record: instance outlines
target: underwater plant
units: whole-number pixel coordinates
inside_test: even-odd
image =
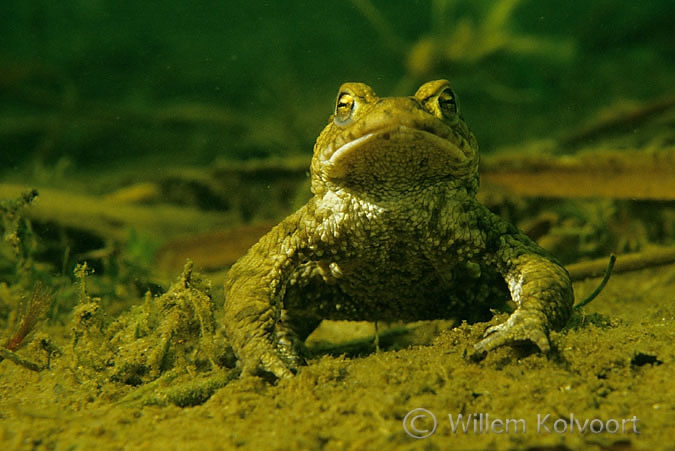
[[[409,75],[416,79],[428,78],[441,67],[452,66],[464,66],[477,63],[499,52],[537,57],[549,59],[554,58],[566,61],[573,56],[575,48],[573,42],[562,40],[553,40],[545,37],[520,33],[514,30],[512,19],[514,11],[522,4],[524,0],[500,0],[493,2],[464,2],[457,0],[435,0],[431,1],[430,29],[410,45],[398,36],[392,27],[370,0],[352,0],[352,4],[366,19],[378,34],[386,48],[399,52],[403,50],[405,64]],[[480,10],[485,10],[478,12],[474,18],[464,10]]]
[[[21,345],[26,337],[35,327],[38,321],[51,303],[53,298],[53,293],[39,282],[35,286],[32,295],[27,303],[27,307],[21,312],[17,327],[14,332],[3,346],[8,350],[13,351],[17,350]]]
[[[52,303],[54,296],[53,292],[44,286],[39,282],[37,282],[29,299],[26,303],[25,309],[20,307],[18,317],[18,324],[12,333],[0,349],[0,361],[7,359],[34,371],[39,371],[43,368],[38,364],[18,356],[13,352],[20,348],[29,334],[34,331],[38,322],[42,317]]]
[[[0,225],[2,229],[2,243],[0,243],[0,255],[2,259],[2,266],[0,266],[0,277],[7,279],[18,278],[30,264],[32,254],[35,248],[35,242],[30,223],[23,215],[23,211],[38,197],[38,192],[35,188],[24,192],[17,198],[0,200]]]
[[[425,77],[438,66],[461,64],[472,64],[484,59],[500,51],[508,53],[550,58],[556,54],[558,58],[567,59],[572,56],[575,47],[569,42],[551,40],[543,37],[519,33],[513,30],[511,20],[513,13],[523,0],[502,0],[491,2],[491,6],[482,18],[475,20],[467,16],[459,16],[455,13],[459,1],[435,0],[432,4],[432,25],[430,33],[420,38],[408,51],[407,66],[410,73],[419,77]]]
[[[24,209],[30,205],[38,195],[37,190],[33,189],[25,192],[15,199],[5,199],[0,201],[0,212],[3,240],[0,246],[0,252],[3,258],[3,266],[1,274],[4,280],[3,299],[0,299],[0,304],[7,304],[9,310],[13,311],[16,325],[0,349],[0,361],[7,359],[32,370],[37,371],[41,369],[40,365],[23,358],[13,353],[24,344],[27,336],[35,329],[37,324],[52,303],[54,296],[53,291],[43,285],[39,280],[34,282],[35,273],[32,262],[32,255],[36,246],[30,223],[23,215]],[[32,285],[32,293],[24,303],[19,300],[26,296],[24,286]]]

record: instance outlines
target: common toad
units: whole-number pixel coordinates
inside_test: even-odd
[[[301,351],[305,338],[324,320],[412,321],[454,317],[474,321],[490,319],[490,307],[500,308],[512,299],[517,307],[504,323],[490,328],[472,352],[483,353],[496,347],[521,341],[532,341],[544,354],[550,350],[548,330],[563,327],[571,312],[573,293],[568,272],[552,257],[518,229],[480,204],[475,197],[479,183],[477,142],[461,116],[457,99],[447,80],[426,82],[413,97],[378,98],[370,87],[361,83],[346,83],[340,88],[334,113],[316,141],[311,167],[312,197],[306,205],[277,225],[232,266],[227,276],[224,326],[232,346],[246,373],[270,373],[279,378],[291,377],[304,362]]]

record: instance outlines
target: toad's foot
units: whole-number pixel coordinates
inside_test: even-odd
[[[275,353],[271,352],[261,354],[254,364],[245,364],[243,373],[253,374],[258,375],[262,373],[270,373],[279,379],[287,379],[293,377],[297,370],[295,365],[290,364],[282,359]]]
[[[487,352],[498,347],[522,341],[529,341],[535,344],[539,348],[542,353],[549,353],[551,348],[547,332],[547,328],[548,321],[546,317],[542,312],[536,311],[516,310],[504,323],[488,328],[483,339],[475,345],[471,358],[475,360],[481,360]]]
[[[306,361],[304,355],[304,348],[292,334],[278,332],[267,339],[257,340],[249,340],[241,350],[238,356],[243,365],[242,374],[261,375],[270,374],[279,379],[285,379],[290,378],[296,374],[299,367],[306,365]]]

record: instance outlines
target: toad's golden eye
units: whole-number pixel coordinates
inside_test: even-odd
[[[438,98],[438,105],[440,110],[444,116],[448,117],[460,114],[459,107],[459,103],[457,98],[455,94],[451,88],[445,88],[439,93]]]
[[[347,122],[350,118],[355,106],[355,99],[353,95],[346,92],[344,92],[339,95],[336,103],[335,116],[335,120],[336,124],[341,125]]]

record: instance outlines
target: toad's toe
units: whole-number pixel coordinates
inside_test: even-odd
[[[483,356],[491,350],[501,346],[523,341],[528,341],[534,343],[542,353],[549,353],[551,348],[546,327],[547,322],[545,316],[540,312],[515,311],[504,323],[488,328],[482,340],[476,344],[471,357],[475,358]]]

